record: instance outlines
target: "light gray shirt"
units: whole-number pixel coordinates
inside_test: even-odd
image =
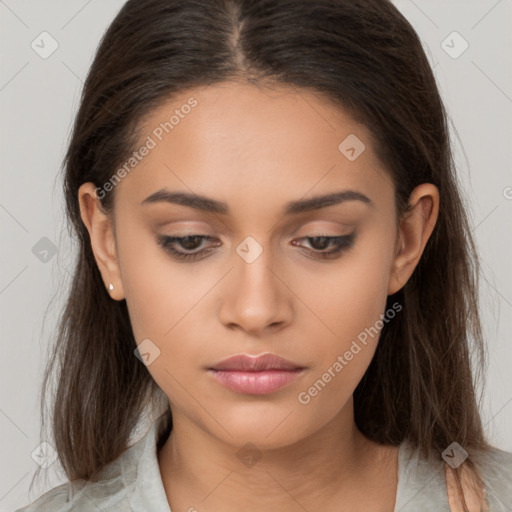
[[[155,421],[145,435],[121,454],[120,457],[103,468],[100,474],[101,479],[96,482],[84,482],[80,488],[74,488],[68,483],[57,486],[44,494],[31,504],[15,512],[96,512],[100,510],[104,512],[171,512],[160,474],[157,456],[157,444],[167,424],[165,413]],[[398,463],[398,481],[397,494],[394,512],[450,512],[445,482],[444,461],[429,461],[419,457],[419,450],[404,442],[399,446]],[[485,456],[486,470],[483,476],[486,483],[486,491],[490,512],[512,512],[512,453],[496,449]],[[190,510],[201,510],[200,504],[191,503]]]

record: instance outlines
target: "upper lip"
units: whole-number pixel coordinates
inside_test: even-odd
[[[257,356],[253,356],[245,354],[241,354],[232,356],[223,360],[209,369],[215,370],[246,371],[253,371],[253,372],[269,370],[296,370],[304,368],[279,356],[271,353],[268,353]]]

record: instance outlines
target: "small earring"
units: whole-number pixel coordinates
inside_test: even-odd
[[[113,284],[111,282],[109,285],[109,289],[111,292],[114,288]]]

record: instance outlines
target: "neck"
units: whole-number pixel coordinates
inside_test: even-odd
[[[330,510],[329,503],[339,503],[342,496],[345,505],[353,499],[355,503],[361,503],[361,496],[369,496],[373,487],[379,492],[382,501],[382,468],[378,461],[392,461],[391,452],[367,439],[356,427],[353,417],[353,404],[351,400],[334,418],[321,429],[300,440],[289,445],[262,449],[254,445],[235,445],[224,442],[184,417],[173,414],[173,430],[158,455],[163,484],[172,510],[205,510],[212,511],[244,509],[254,511],[278,510],[284,512],[300,510],[300,506],[307,510],[323,509]],[[396,488],[389,494],[388,505],[393,505],[396,493]],[[391,473],[395,481],[397,475]]]

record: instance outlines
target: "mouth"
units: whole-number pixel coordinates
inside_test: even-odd
[[[237,371],[244,371],[251,372],[277,370],[282,370],[291,371],[304,368],[276,354],[266,353],[258,356],[243,354],[238,354],[227,358],[221,361],[210,368],[212,370]]]
[[[252,356],[245,354],[236,355],[226,359],[208,369],[208,373],[220,384],[236,392],[245,394],[260,395],[272,393],[286,386],[303,374],[306,368],[296,364],[274,354],[267,354]]]

